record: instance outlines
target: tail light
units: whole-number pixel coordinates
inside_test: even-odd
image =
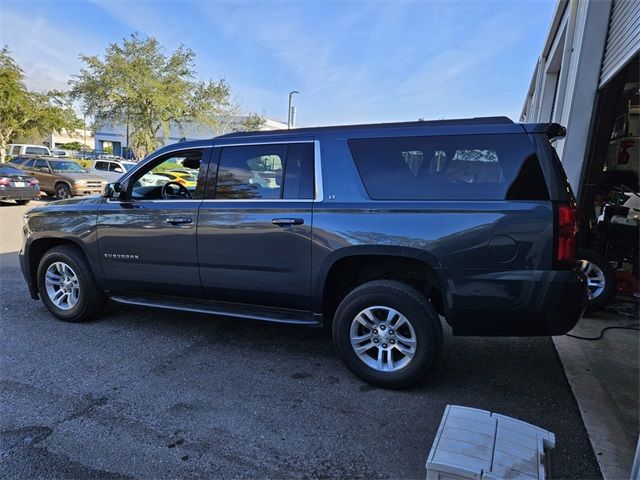
[[[0,178],[0,186],[10,186],[11,182],[9,178]]]
[[[620,143],[618,154],[618,165],[624,165],[628,164],[630,159],[630,154],[626,151],[630,148],[634,147],[636,141],[630,140],[625,140]]]
[[[34,187],[39,184],[39,182],[36,178],[33,178],[29,179],[29,185],[33,187]]]
[[[178,184],[185,186],[183,185],[187,185],[186,184],[185,180],[182,179],[178,179],[177,178],[176,183],[180,183]]]
[[[561,204],[557,206],[557,232],[556,255],[556,263],[559,268],[569,269],[574,266],[576,259],[576,245],[577,223],[577,210],[575,204]]]

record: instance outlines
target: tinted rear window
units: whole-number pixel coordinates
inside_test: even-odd
[[[548,200],[547,187],[533,146],[526,135],[509,134],[505,135],[472,135],[352,139],[348,141],[349,147],[370,198],[381,200],[430,200],[435,199],[502,200],[507,199],[530,200]]]

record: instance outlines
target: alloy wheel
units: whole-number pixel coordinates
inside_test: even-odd
[[[74,270],[68,264],[59,261],[51,264],[47,269],[45,275],[45,283],[47,296],[55,306],[62,310],[69,310],[75,307],[78,302],[80,291],[79,284],[79,280]]]
[[[417,338],[413,327],[408,319],[395,309],[384,306],[373,306],[363,310],[356,315],[351,324],[350,331],[351,346],[360,360],[372,369],[383,372],[395,372],[407,366],[412,360],[416,354]]]
[[[595,264],[587,260],[579,260],[579,266],[581,270],[587,278],[589,300],[595,299],[601,295],[605,289],[606,283],[604,272]]]

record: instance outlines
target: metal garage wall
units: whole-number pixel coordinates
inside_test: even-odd
[[[640,1],[634,0],[613,0],[612,8],[605,52],[601,74],[600,82],[600,86],[604,85],[611,78],[635,55],[640,51]]]

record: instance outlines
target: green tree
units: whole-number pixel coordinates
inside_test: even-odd
[[[233,130],[237,132],[242,131],[258,131],[262,128],[266,121],[265,117],[252,113],[241,123],[233,126]]]
[[[58,148],[66,150],[76,151],[80,151],[86,149],[86,146],[82,143],[78,141],[72,141],[74,142],[70,142],[59,145]]]
[[[54,131],[71,130],[80,126],[81,122],[77,117],[67,100],[67,96],[63,92],[55,91],[43,93],[29,91],[24,84],[24,73],[11,56],[8,47],[4,46],[0,52],[0,162],[5,163],[7,146],[17,136],[23,137],[48,134]]]
[[[165,50],[154,37],[142,38],[135,33],[118,44],[109,44],[103,57],[83,55],[79,56],[84,65],[79,74],[70,81],[72,98],[79,100],[83,103],[86,113],[95,116],[97,125],[129,125],[129,143],[137,158],[141,158],[158,147],[169,135],[171,125],[182,129],[190,123],[205,125],[215,131],[220,119],[231,106],[229,85],[223,80],[203,82],[195,79],[194,61],[195,53],[182,45],[169,55],[165,55]]]

